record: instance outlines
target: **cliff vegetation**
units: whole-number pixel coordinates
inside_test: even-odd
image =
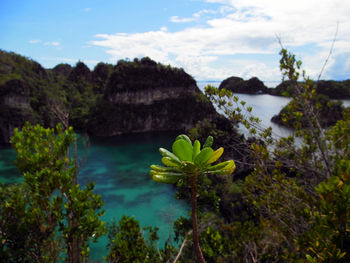
[[[51,69],[45,69],[35,61],[14,53],[0,50],[0,99],[1,103],[0,120],[0,143],[8,143],[14,128],[23,126],[25,122],[38,123],[46,127],[53,127],[60,122],[66,126],[74,126],[77,131],[99,136],[109,136],[127,133],[154,131],[183,131],[205,117],[214,120],[218,115],[212,105],[199,90],[194,79],[181,69],[159,64],[147,57],[130,61],[121,60],[115,65],[99,62],[92,71],[82,62],[78,61],[74,67],[67,64],[60,64]]]

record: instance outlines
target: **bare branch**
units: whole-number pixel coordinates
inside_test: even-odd
[[[319,81],[326,66],[333,51],[335,42],[337,37],[338,32],[339,22],[337,22],[335,35],[334,36],[331,46],[329,53],[323,65],[317,80],[317,82]]]
[[[182,243],[178,253],[174,261],[172,262],[175,263],[179,260],[179,259],[182,253],[183,249],[185,246],[187,241],[186,236],[184,240]],[[192,232],[192,230],[188,232],[187,235],[190,235]]]
[[[276,34],[276,38],[282,50],[283,48],[284,50],[284,47],[282,43],[281,37],[280,36]]]

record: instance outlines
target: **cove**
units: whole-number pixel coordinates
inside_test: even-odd
[[[127,135],[107,138],[89,138],[87,147],[79,142],[79,154],[81,161],[81,168],[79,174],[79,184],[84,185],[93,181],[95,185],[94,193],[101,195],[104,202],[105,215],[101,219],[110,224],[114,219],[118,222],[123,214],[134,217],[139,221],[141,226],[155,226],[159,228],[158,235],[160,236],[159,247],[163,247],[166,240],[173,237],[173,222],[181,216],[186,216],[190,206],[183,201],[174,198],[175,190],[173,186],[154,182],[148,175],[150,164],[160,164],[161,157],[158,151],[159,146],[171,149],[171,144],[176,137],[177,133],[163,133],[151,133]],[[9,147],[1,146],[0,151],[0,182],[7,183],[14,183],[22,181],[22,177],[13,164],[16,156],[15,152]],[[107,253],[107,236],[99,238],[98,243],[92,243],[89,262],[102,262]]]

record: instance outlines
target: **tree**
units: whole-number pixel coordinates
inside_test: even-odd
[[[288,78],[292,96],[294,102],[289,109],[289,114],[283,116],[284,122],[293,122],[294,134],[285,138],[281,138],[273,134],[271,128],[264,129],[259,124],[259,120],[249,113],[253,110],[227,90],[220,90],[210,86],[206,88],[206,95],[222,109],[231,120],[241,122],[256,139],[251,146],[251,155],[254,161],[254,171],[246,177],[242,189],[243,197],[254,210],[254,215],[250,220],[252,225],[247,232],[251,233],[250,229],[255,229],[255,233],[249,237],[249,242],[243,241],[239,246],[245,262],[349,262],[349,249],[350,197],[349,184],[350,164],[349,139],[350,133],[349,126],[349,109],[344,113],[343,120],[338,121],[334,126],[327,129],[322,128],[320,114],[322,105],[317,104],[317,83],[306,77],[304,71],[300,72],[301,62],[296,60],[294,55],[282,48],[280,65],[283,76]],[[303,82],[298,81],[300,76],[304,78]]]
[[[14,256],[11,260],[15,261],[23,257],[22,250],[37,262],[58,262],[62,251],[67,250],[67,262],[86,262],[89,253],[88,242],[92,238],[95,242],[99,236],[104,233],[104,223],[98,218],[103,214],[101,210],[103,203],[100,196],[93,194],[93,184],[88,185],[84,190],[73,180],[76,168],[74,159],[69,156],[69,148],[74,139],[73,129],[64,130],[61,125],[57,125],[56,129],[46,129],[38,125],[32,126],[27,122],[20,131],[16,130],[11,142],[17,153],[16,165],[24,177],[24,181],[21,185],[15,186],[21,194],[20,196],[14,191],[12,186],[8,187],[3,186],[0,197],[5,202],[1,204],[1,223],[2,247],[4,254]],[[17,244],[21,248],[17,254]]]
[[[128,217],[123,215],[118,224],[118,226],[114,221],[109,227],[109,245],[108,243],[109,252],[107,257],[107,261],[111,263],[118,262],[129,263],[127,262],[144,263],[153,263],[162,262],[162,258],[160,252],[158,253],[153,243],[159,239],[157,232],[158,228],[147,227],[142,229],[140,226],[138,221],[133,217]],[[149,230],[149,240],[148,243],[142,234],[142,230]]]
[[[202,151],[200,148],[201,146],[199,141],[197,140],[192,144],[191,140],[185,135],[179,135],[176,139],[172,146],[173,153],[163,148],[158,149],[163,157],[161,162],[166,166],[155,165],[151,165],[150,174],[153,180],[157,182],[174,184],[180,180],[190,180],[192,192],[192,217],[193,239],[194,247],[198,262],[205,263],[199,243],[199,239],[197,219],[197,181],[199,176],[214,174],[227,175],[231,174],[235,168],[235,164],[233,160],[231,160],[213,165],[211,164],[218,160],[222,154],[224,150],[222,147],[215,151],[211,148],[213,141],[213,137],[209,136],[203,146]]]

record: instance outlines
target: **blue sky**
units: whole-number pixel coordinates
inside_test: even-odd
[[[304,67],[311,79],[317,77],[328,54],[338,25],[338,32],[334,49],[323,75],[325,79],[350,79],[350,1],[342,0],[278,0],[109,0],[0,0],[0,49],[16,52],[39,62],[46,68],[50,68],[60,63],[68,63],[73,65],[79,60],[85,62],[91,69],[100,61],[114,64],[120,59],[148,56],[159,62],[183,68],[197,80],[222,80],[230,76],[239,76],[246,79],[255,76],[263,80],[280,80],[279,63],[279,45],[275,36],[280,37],[285,47],[296,54],[298,58],[303,60]]]

